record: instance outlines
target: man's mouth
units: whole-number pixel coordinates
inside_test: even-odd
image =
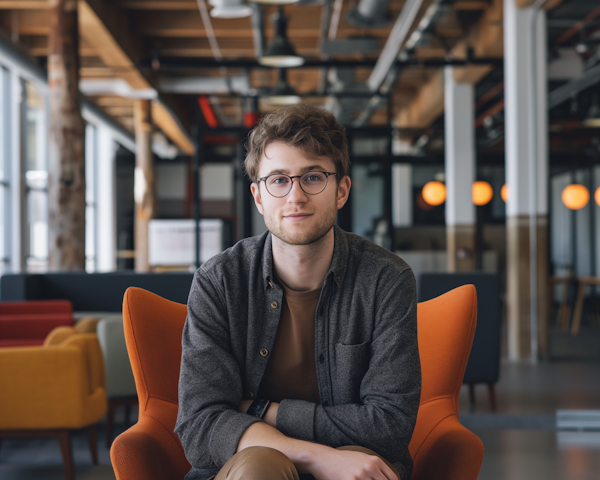
[[[284,218],[292,220],[301,220],[308,217],[312,215],[311,213],[306,213],[298,212],[296,213],[292,213],[285,215],[284,214]]]

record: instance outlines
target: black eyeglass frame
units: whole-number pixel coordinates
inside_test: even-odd
[[[290,176],[285,174],[274,174],[264,177],[257,179],[257,184],[264,180],[265,184],[265,187],[268,193],[275,198],[282,198],[288,195],[291,191],[293,187],[293,179],[298,178],[300,187],[305,194],[310,195],[317,195],[323,192],[327,188],[328,180],[329,176],[333,175],[337,175],[337,172],[330,172],[318,171],[314,170],[314,171],[307,172],[301,175],[294,176]],[[302,185],[301,178],[312,173],[319,173],[324,174],[326,178],[325,185],[321,191],[316,193],[310,193],[305,191]],[[267,182],[268,178],[274,176],[284,176],[290,178],[291,185],[289,191],[284,195],[280,196],[276,196],[272,194],[269,190],[267,186]]]

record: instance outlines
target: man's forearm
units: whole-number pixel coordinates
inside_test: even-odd
[[[261,446],[273,448],[285,454],[294,464],[299,473],[311,473],[311,466],[320,451],[325,449],[329,450],[330,447],[301,440],[294,439],[286,436],[270,425],[266,423],[255,423],[246,430],[238,443],[237,452],[253,446]]]

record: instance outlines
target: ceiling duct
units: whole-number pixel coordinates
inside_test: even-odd
[[[388,7],[390,0],[360,0],[356,6],[347,15],[348,22],[357,27],[362,28],[376,28],[381,27],[389,23],[392,17],[391,13],[388,9]]]
[[[326,101],[325,108],[333,114],[339,122],[345,125],[351,124],[354,116],[358,110],[365,109],[369,101],[369,97],[346,97],[342,94],[351,93],[369,93],[368,87],[363,83],[356,82],[354,69],[348,68],[338,68],[331,69],[328,73],[328,78],[330,85],[329,92],[333,94],[328,97]]]

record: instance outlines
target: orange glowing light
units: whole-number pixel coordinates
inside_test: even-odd
[[[596,202],[600,207],[600,187],[598,187],[595,192],[595,193],[594,197]]]
[[[422,193],[423,198],[428,205],[436,206],[440,205],[445,202],[446,196],[446,188],[444,184],[438,181],[430,181],[423,186]]]
[[[572,210],[578,210],[586,206],[589,201],[590,195],[588,190],[585,186],[578,184],[571,184],[564,189],[562,193],[562,200],[566,207]]]
[[[491,200],[493,196],[493,189],[489,183],[484,181],[475,181],[472,186],[472,200],[474,204],[478,206],[482,206],[488,204]]]
[[[505,184],[504,184],[501,189],[501,197],[505,203],[506,201],[507,203],[508,195],[508,186]]]

